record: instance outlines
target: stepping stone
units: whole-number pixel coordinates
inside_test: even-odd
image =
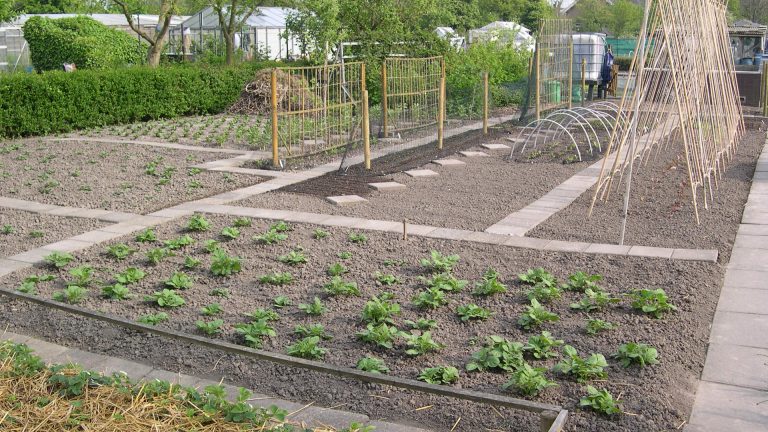
[[[459,154],[466,157],[485,157],[489,156],[487,153],[479,151],[460,151]]]
[[[327,197],[327,200],[333,204],[340,206],[344,206],[353,205],[358,203],[367,202],[367,200],[357,195],[344,195],[338,196]]]
[[[495,144],[491,143],[493,144],[484,144],[480,146],[482,147],[489,150],[506,150],[510,149],[510,147],[506,145],[502,144]]]
[[[393,181],[394,182],[387,182],[369,183],[369,186],[378,191],[383,192],[388,192],[393,191],[402,190],[406,189],[406,185],[401,184]]]
[[[433,163],[440,166],[455,166],[466,165],[466,163],[460,160],[454,159],[440,159],[436,160],[433,160],[432,163]]]
[[[429,177],[436,176],[440,175],[436,172],[428,169],[419,169],[417,170],[413,170],[405,171],[405,175],[406,174],[411,177]]]

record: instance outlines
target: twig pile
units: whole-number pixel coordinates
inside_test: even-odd
[[[271,111],[271,99],[272,95],[271,82],[272,69],[265,69],[259,71],[251,82],[247,83],[242,91],[239,99],[227,110],[232,114],[257,115],[268,115]],[[302,75],[292,75],[285,71],[277,68],[277,104],[280,109],[293,110],[312,108],[314,99],[308,82]]]

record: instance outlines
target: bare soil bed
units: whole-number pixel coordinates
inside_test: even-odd
[[[4,208],[0,208],[0,228],[7,226],[11,227],[12,232],[6,234],[5,232],[0,233],[0,258],[10,256],[48,244],[63,240],[70,237],[99,228],[108,224],[94,219],[63,217],[29,212]]]
[[[112,144],[80,142],[43,142],[35,140],[25,140],[6,144],[0,152],[0,169],[3,180],[0,184],[0,195],[50,204],[141,213],[148,213],[187,201],[202,198],[237,188],[259,183],[262,178],[246,175],[203,171],[191,168],[196,164],[221,159],[222,155],[127,144]]]
[[[197,241],[156,266],[148,265],[144,253],[159,244],[136,243],[131,236],[121,241],[140,251],[119,262],[103,254],[108,243],[76,255],[76,260],[60,271],[48,267],[21,271],[0,281],[1,288],[13,291],[27,275],[53,273],[60,279],[36,285],[40,296],[48,298],[70,278],[66,270],[85,263],[96,269],[95,279],[114,284],[112,275],[131,266],[144,270],[148,277],[129,287],[136,297],[121,302],[101,298],[98,286],[92,287],[82,306],[132,319],[150,313],[167,312],[170,319],[159,326],[196,334],[195,320],[205,319],[199,309],[216,301],[222,305],[223,334],[213,337],[244,344],[233,325],[249,321],[245,314],[259,308],[271,309],[275,296],[286,295],[293,305],[277,310],[281,320],[272,322],[278,335],[264,340],[264,349],[281,352],[300,338],[292,332],[296,325],[323,324],[333,339],[320,342],[328,351],[323,361],[353,368],[359,359],[369,354],[384,360],[392,375],[415,379],[423,368],[443,364],[456,366],[461,372],[457,387],[499,394],[507,377],[500,373],[463,371],[467,363],[488,336],[495,335],[522,342],[544,330],[578,349],[580,356],[601,352],[609,359],[608,378],[591,384],[610,390],[626,414],[608,417],[578,409],[578,399],[586,394],[585,385],[549,370],[546,375],[559,385],[546,390],[534,400],[562,405],[571,412],[567,431],[596,431],[674,430],[689,417],[698,378],[703,368],[709,331],[724,272],[718,264],[593,255],[551,253],[472,243],[419,238],[403,241],[396,235],[367,232],[367,244],[352,243],[347,229],[327,229],[331,234],[325,239],[313,239],[314,225],[294,225],[285,242],[262,246],[250,237],[265,232],[270,223],[256,219],[236,240],[224,241],[217,233],[232,223],[235,217],[210,215],[211,229],[204,233],[187,232],[182,222],[156,227],[157,237],[163,241],[187,234]],[[457,431],[475,431],[488,429],[534,430],[536,417],[503,409],[495,416],[485,407],[325,377],[319,374],[257,362],[118,329],[4,299],[0,326],[99,351],[153,363],[170,369],[230,379],[241,385],[283,397],[361,412],[375,418],[420,424],[439,430],[449,430],[461,416]],[[560,320],[531,331],[524,331],[516,322],[528,303],[516,275],[534,267],[545,267],[561,281],[578,270],[605,276],[600,285],[622,302],[590,315],[619,325],[617,329],[589,337],[585,332],[587,315],[570,309],[568,304],[578,301],[583,295],[567,291],[546,308],[559,315]],[[402,338],[388,351],[359,341],[354,334],[364,329],[360,314],[368,298],[391,291],[403,310],[393,321],[402,330],[409,329],[404,320],[435,319],[434,340],[446,346],[440,351],[416,357],[407,356]],[[448,304],[434,310],[419,310],[410,300],[424,288],[418,277],[429,275],[418,263],[433,250],[462,256],[453,275],[471,282],[461,293],[447,293]],[[678,311],[657,320],[634,311],[624,294],[634,288],[664,288]],[[176,271],[184,271],[195,279],[192,288],[178,292],[187,300],[184,307],[163,310],[142,298],[154,292]],[[609,356],[626,342],[646,343],[659,349],[660,365],[624,368]],[[242,271],[229,278],[211,276],[210,257],[201,246],[206,239],[217,239],[228,253],[242,258]],[[362,296],[328,296],[322,287],[330,281],[326,268],[339,261],[349,270],[342,279],[358,283]],[[510,291],[487,298],[470,294],[474,285],[489,266],[497,270]],[[473,302],[495,313],[488,321],[464,323],[456,316],[456,307]],[[259,283],[260,276],[273,271],[292,272],[295,281],[281,288]],[[329,310],[320,317],[310,317],[296,307],[318,296]],[[299,266],[284,265],[276,259],[301,245],[309,262]],[[394,274],[402,283],[381,287],[371,275],[377,271]],[[194,271],[181,268],[187,255],[203,261]],[[537,360],[526,358],[530,364],[550,369],[559,359]],[[229,299],[208,295],[215,288],[229,289]],[[339,252],[351,251],[351,258],[340,259]]]
[[[478,134],[468,134],[453,142],[450,152],[429,148],[420,148],[388,156],[374,161],[372,173],[366,173],[360,166],[353,166],[344,176],[336,172],[273,192],[252,197],[236,203],[243,206],[262,208],[295,210],[385,220],[407,220],[412,223],[463,229],[482,230],[534,201],[562,182],[586,167],[587,163],[564,164],[543,159],[533,162],[527,160],[516,162],[508,160],[509,151],[491,151],[476,147],[481,143],[503,143],[506,132],[502,131],[484,139]],[[327,201],[325,197],[352,194],[365,197],[368,202],[346,207],[335,206]],[[386,182],[393,181],[406,185],[406,189],[389,192],[377,192],[368,183]],[[420,168],[434,170],[439,176],[412,178],[401,171]],[[442,167],[428,162],[438,158],[456,158],[466,165]],[[467,149],[485,151],[490,157],[464,157],[454,152]]]
[[[735,157],[727,165],[708,210],[703,208],[700,197],[699,211],[701,224],[696,224],[691,197],[690,185],[681,146],[671,148],[669,152],[651,159],[648,165],[640,168],[633,180],[629,215],[625,242],[629,244],[666,247],[719,249],[721,262],[727,262],[750,189],[757,159],[766,141],[766,132],[748,131],[739,146]],[[541,238],[575,241],[617,243],[620,234],[623,187],[621,193],[613,193],[608,202],[596,204],[592,217],[586,217],[590,206],[594,189],[590,189],[570,205],[531,231],[528,235]]]

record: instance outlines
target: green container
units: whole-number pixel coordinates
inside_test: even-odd
[[[561,95],[561,90],[562,86],[560,81],[549,81],[545,82],[545,93],[549,102],[552,103],[557,104],[561,103],[562,98]]]

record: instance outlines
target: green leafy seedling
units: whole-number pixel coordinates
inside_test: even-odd
[[[232,224],[232,226],[238,228],[242,228],[251,227],[252,225],[252,220],[249,218],[245,217],[242,217],[235,219]]]
[[[273,230],[269,230],[263,234],[254,236],[253,239],[260,243],[269,245],[278,243],[287,239],[288,237],[287,235]]]
[[[524,351],[531,354],[534,359],[541,360],[559,356],[559,355],[554,349],[564,344],[564,341],[553,338],[550,332],[544,331],[540,335],[530,336],[527,343],[523,348]]]
[[[346,282],[339,276],[334,276],[329,283],[324,285],[324,291],[329,294],[333,296],[341,295],[354,296],[360,296],[360,290],[355,282]]]
[[[291,266],[295,266],[307,263],[307,259],[302,250],[301,249],[297,249],[279,257],[278,260],[283,263]]]
[[[420,318],[415,321],[405,320],[403,324],[410,326],[412,329],[425,331],[435,329],[437,326],[437,322],[433,319]]]
[[[350,233],[348,238],[350,242],[357,244],[363,244],[367,243],[368,239],[367,236],[361,233]]]
[[[608,305],[612,303],[617,303],[621,301],[619,298],[612,297],[607,293],[603,291],[595,291],[591,288],[587,288],[585,291],[585,297],[578,302],[570,305],[571,309],[580,310],[586,312],[590,312],[603,309]]]
[[[158,306],[168,308],[174,308],[182,306],[187,302],[174,291],[167,289],[163,289],[162,291],[156,292],[149,296],[144,297],[146,301],[157,303]]]
[[[484,296],[488,296],[507,292],[507,287],[498,280],[500,275],[493,268],[489,268],[484,274],[481,281],[475,283],[475,288],[472,293],[473,295]]]
[[[70,253],[64,252],[60,252],[56,251],[49,254],[44,257],[44,261],[49,264],[57,268],[61,268],[65,266],[75,259]]]
[[[174,255],[169,248],[155,248],[147,251],[146,257],[150,264],[157,265],[163,260]]]
[[[328,340],[332,339],[333,337],[327,333],[323,325],[321,324],[314,324],[309,326],[297,325],[294,330],[294,333],[303,337],[314,336],[320,337],[321,339]]]
[[[523,344],[518,342],[511,342],[500,336],[495,335],[487,337],[485,346],[478,351],[472,354],[472,358],[466,366],[466,371],[479,371],[494,370],[513,371],[519,369],[525,362],[523,356]]]
[[[444,366],[431,367],[423,369],[419,375],[418,380],[424,381],[430,384],[435,384],[442,385],[455,383],[459,377],[459,372],[455,367],[443,365]]]
[[[525,329],[528,330],[534,327],[540,326],[546,322],[554,321],[558,321],[559,319],[558,315],[547,310],[534,298],[531,302],[530,306],[526,306],[526,311],[518,318],[518,324]]]
[[[626,368],[633,364],[643,367],[647,365],[653,365],[658,364],[658,351],[654,348],[646,344],[630,343],[620,345],[617,352],[613,356]]]
[[[394,326],[387,325],[385,322],[377,325],[373,324],[367,324],[366,329],[357,333],[357,336],[361,341],[373,344],[386,349],[392,349],[393,345],[397,338],[404,334]]]
[[[284,308],[289,306],[292,305],[292,301],[286,296],[281,295],[276,297],[273,300],[273,306],[276,308]]]
[[[287,350],[288,355],[296,357],[315,360],[322,359],[327,352],[327,350],[318,346],[320,338],[316,336],[311,336],[302,339],[294,344],[288,347]]]
[[[277,334],[273,327],[265,320],[261,320],[245,324],[236,324],[235,327],[236,332],[242,334],[245,340],[246,345],[253,348],[261,348],[263,345],[263,339],[269,337],[276,337]]]
[[[204,241],[203,247],[205,251],[209,253],[213,253],[218,250],[221,250],[220,244],[218,241],[211,239]]]
[[[389,372],[389,368],[388,368],[383,360],[373,357],[367,356],[360,359],[357,363],[356,368],[363,371],[375,374],[385,374]]]
[[[475,304],[471,304],[467,305],[459,306],[456,311],[457,315],[460,317],[461,321],[466,322],[472,320],[485,320],[489,318],[493,313],[489,310],[481,307]]]
[[[150,228],[149,228],[145,230],[136,235],[135,239],[137,242],[144,243],[148,243],[157,241],[158,239],[154,231]]]
[[[445,295],[444,291],[434,288],[429,288],[419,293],[413,299],[412,303],[416,306],[422,309],[435,309],[448,303],[448,300]]]
[[[459,262],[460,258],[459,255],[454,255],[444,256],[439,252],[434,250],[430,252],[430,259],[421,259],[420,262],[421,266],[427,268],[432,273],[450,273],[455,265]]]
[[[279,233],[290,232],[288,231],[293,231],[293,227],[291,226],[287,223],[283,221],[279,221],[269,227],[269,231],[274,231]]]
[[[352,258],[353,255],[352,252],[346,251],[342,251],[344,252],[340,252],[336,255],[341,259],[346,260]]]
[[[206,306],[205,306],[200,310],[202,315],[208,316],[212,316],[220,314],[223,310],[223,309],[219,303],[213,303]]]
[[[94,272],[93,268],[87,265],[83,265],[74,268],[69,271],[69,274],[75,279],[70,285],[75,285],[83,287],[88,287],[93,282]]]
[[[113,258],[119,261],[123,260],[135,252],[136,250],[123,243],[119,243],[108,247],[107,250],[107,254]]]
[[[195,240],[191,236],[187,235],[184,235],[177,238],[170,240],[165,241],[164,244],[165,247],[170,250],[177,250],[190,245],[194,244]]]
[[[313,302],[311,303],[303,303],[298,305],[299,310],[304,311],[307,315],[311,315],[318,316],[324,314],[327,310],[327,309],[318,297],[314,297]]]
[[[53,299],[57,301],[72,304],[80,303],[83,299],[84,300],[88,292],[85,288],[75,285],[70,285],[64,289],[53,293]]]
[[[227,277],[240,272],[242,269],[242,258],[230,256],[222,250],[213,251],[210,270],[215,276],[222,276]]]
[[[196,328],[203,333],[207,335],[213,335],[217,334],[221,332],[221,328],[224,323],[224,321],[220,319],[210,321],[196,320]]]
[[[151,314],[140,316],[137,321],[144,324],[151,325],[156,325],[160,323],[168,320],[169,318],[168,314],[164,312],[160,312],[156,314]]]
[[[224,227],[221,232],[220,235],[226,239],[231,240],[237,239],[240,235],[240,230],[234,227]]]
[[[102,287],[102,294],[106,297],[110,299],[117,300],[125,300],[131,297],[130,291],[128,287],[119,283],[112,285],[107,285]]]
[[[146,273],[139,269],[134,267],[130,267],[115,276],[116,281],[121,284],[127,285],[136,283],[140,281],[146,277]]]
[[[278,286],[281,286],[289,284],[293,281],[293,275],[289,272],[274,272],[269,274],[261,276],[259,279],[262,284],[266,284]]]
[[[580,292],[584,292],[588,289],[595,291],[602,291],[601,287],[596,284],[603,279],[602,275],[596,274],[589,274],[582,271],[578,271],[568,277],[568,283],[563,286],[563,289],[570,291]]]
[[[561,289],[556,286],[552,286],[544,284],[536,284],[531,288],[527,290],[525,294],[530,301],[535,299],[542,303],[548,303],[561,297]]]
[[[412,356],[416,356],[423,355],[430,352],[441,350],[445,345],[438,343],[432,339],[430,331],[426,331],[420,334],[416,333],[417,334],[402,333],[402,336],[405,340],[408,347],[405,354]]]
[[[448,273],[438,273],[433,275],[429,278],[419,277],[420,282],[427,286],[429,288],[436,288],[443,291],[452,293],[461,292],[468,283],[466,280],[460,280]]]
[[[604,370],[608,365],[604,355],[598,353],[594,353],[584,359],[579,356],[577,350],[568,344],[563,347],[563,359],[552,369],[556,372],[574,376],[578,382],[582,383],[594,379],[603,379],[607,377],[607,373]]]
[[[503,386],[504,390],[513,387],[521,394],[529,396],[535,396],[545,389],[549,387],[557,386],[557,384],[547,379],[544,375],[545,368],[535,368],[525,363],[521,368],[511,373],[510,378]]]
[[[597,319],[588,319],[586,326],[586,332],[590,335],[594,335],[600,332],[605,331],[616,329],[617,325],[603,320]]]
[[[401,282],[399,278],[392,274],[384,274],[378,271],[374,273],[374,277],[380,285],[389,286],[397,284]]]
[[[322,239],[326,238],[330,235],[327,231],[320,229],[315,229],[313,233],[313,238],[318,239]]]
[[[182,272],[175,272],[169,279],[164,282],[164,285],[170,288],[177,290],[183,290],[191,288],[193,284],[193,280],[189,276]]]
[[[191,256],[186,256],[184,262],[183,267],[190,270],[194,269],[198,267],[202,264],[202,260],[194,258]]]
[[[258,308],[251,312],[244,315],[250,318],[251,321],[259,321],[263,320],[268,321],[278,321],[280,318],[279,314],[275,311],[263,308]]]
[[[209,292],[210,297],[211,296],[218,297],[227,298],[231,295],[228,289],[224,288],[215,288]]]
[[[613,415],[621,413],[621,409],[617,405],[612,395],[605,389],[600,390],[590,385],[587,388],[588,395],[580,399],[579,405],[584,408],[588,408],[605,415]]]
[[[666,313],[677,310],[676,306],[668,302],[668,297],[663,289],[647,290],[649,289],[641,289],[639,290],[635,290],[629,295],[632,299],[631,306],[635,309],[652,316],[653,318],[660,319]]]
[[[394,316],[401,314],[401,308],[399,304],[390,301],[393,296],[388,293],[383,293],[378,296],[375,296],[365,304],[362,313],[362,319],[364,322],[373,324],[386,323],[392,324]]]
[[[333,263],[335,264],[330,265],[327,270],[327,274],[330,276],[339,276],[345,273],[348,273],[349,271],[343,264],[339,263]]]
[[[542,268],[536,268],[534,269],[530,269],[525,273],[517,275],[519,279],[522,283],[534,286],[537,285],[542,285],[550,287],[557,286],[557,279],[549,272]]]
[[[193,215],[188,221],[187,226],[187,230],[195,232],[203,232],[207,231],[211,228],[211,224],[204,216],[200,215]]]

